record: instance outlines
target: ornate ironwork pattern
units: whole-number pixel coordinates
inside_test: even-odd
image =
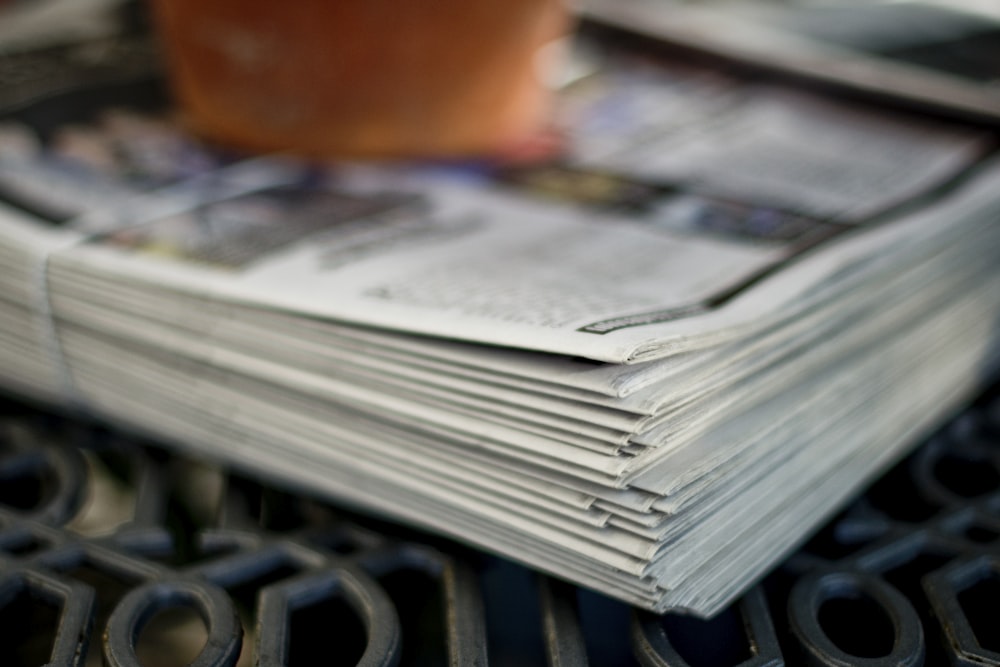
[[[1000,630],[995,626],[1000,598],[1000,400],[994,390],[895,468],[736,605],[711,621],[636,612],[619,603],[460,546],[307,498],[84,421],[46,415],[12,403],[2,405],[4,425],[0,447],[0,661],[5,665],[152,667],[189,664],[205,667],[312,665],[621,665],[715,667],[798,665],[1000,665]]]

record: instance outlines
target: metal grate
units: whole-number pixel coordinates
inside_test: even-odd
[[[1000,630],[996,625],[1000,586],[1000,399],[995,389],[889,473],[738,604],[711,621],[636,612],[617,602],[450,543],[291,493],[87,422],[48,415],[14,403],[2,404],[5,428],[0,451],[0,651],[3,665],[223,666],[334,665],[662,665],[694,667],[800,665],[1000,665]]]

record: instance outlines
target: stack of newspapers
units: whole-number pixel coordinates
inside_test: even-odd
[[[480,164],[304,164],[278,156],[242,157],[212,149],[188,136],[151,84],[100,77],[82,93],[79,85],[21,97],[6,87],[0,135],[0,378],[8,391],[79,409],[208,456],[463,540],[642,607],[708,616],[727,605],[978,388],[997,360],[1000,319],[1000,165],[993,156],[996,136],[983,129],[869,108],[625,52],[593,52],[561,90],[560,117],[568,148],[551,164],[503,168]]]

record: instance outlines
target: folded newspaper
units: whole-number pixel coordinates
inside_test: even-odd
[[[1000,76],[1000,4],[992,0],[577,0],[579,11],[592,21],[667,42],[689,50],[720,57],[741,66],[767,70],[815,84],[829,86],[996,126],[1000,121],[1000,91],[995,84]]]
[[[6,57],[32,73],[79,71],[0,87],[0,309],[0,379],[8,391],[84,410],[206,455],[458,538],[643,607],[709,616],[728,604],[975,390],[997,361],[1000,314],[1000,172],[995,136],[984,130],[862,107],[625,52],[600,53],[563,89],[560,111],[570,145],[564,160],[543,166],[302,164],[280,156],[247,158],[211,149],[186,135],[162,95],[141,46],[107,37],[102,52],[61,47]]]

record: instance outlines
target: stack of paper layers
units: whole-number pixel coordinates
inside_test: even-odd
[[[575,148],[561,168],[504,174],[500,184],[470,171],[344,166],[319,169],[267,158],[233,164],[155,189],[117,173],[112,180],[134,193],[75,211],[60,227],[30,213],[70,186],[58,181],[51,137],[24,149],[25,124],[0,126],[0,233],[2,381],[12,390],[77,406],[181,446],[464,540],[643,607],[711,615],[728,604],[975,390],[996,361],[1000,309],[1000,164],[988,159],[991,137],[981,131],[856,109],[780,90],[751,88],[709,72],[684,72],[643,64],[619,69],[617,83],[576,82],[568,99]],[[580,194],[583,181],[643,192],[639,210],[595,206]],[[576,188],[573,202],[553,202],[524,189],[555,180]]]

